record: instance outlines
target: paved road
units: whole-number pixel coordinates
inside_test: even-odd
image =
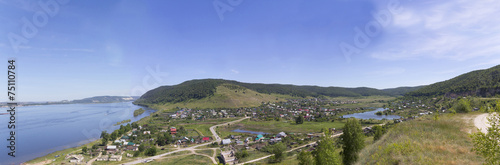
[[[479,115],[474,119],[474,125],[484,133],[487,133],[487,128],[492,126],[489,124],[488,123],[488,117],[491,116],[487,113]]]
[[[142,163],[150,159],[158,159],[165,156],[175,153],[183,151],[192,151],[192,152],[198,147],[205,146],[211,144],[210,142],[208,143],[201,144],[186,148],[184,148],[169,152],[154,156],[140,159],[131,162],[125,163],[123,164],[126,165],[132,165]],[[235,123],[249,118],[251,117],[247,117],[233,121],[217,125],[210,127],[210,130],[215,138],[215,142],[220,142],[221,140],[215,130],[216,127],[226,125]]]

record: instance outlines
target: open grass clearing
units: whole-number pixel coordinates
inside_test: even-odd
[[[387,133],[378,141],[362,150],[360,155],[360,159],[356,164],[447,164],[482,164],[484,159],[470,150],[473,148],[472,143],[467,131],[469,126],[463,119],[465,114],[459,114],[457,115],[450,115],[440,116],[440,119],[436,121],[430,117],[424,117],[411,121],[398,124]]]

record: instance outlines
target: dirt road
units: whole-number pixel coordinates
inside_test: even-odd
[[[474,119],[474,125],[482,131],[480,132],[487,133],[487,128],[492,126],[489,123],[488,125],[488,120],[489,114],[487,113],[479,115]]]

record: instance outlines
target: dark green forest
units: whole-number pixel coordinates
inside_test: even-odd
[[[411,97],[429,97],[444,96],[448,97],[467,96],[490,97],[497,96],[500,92],[500,65],[488,69],[473,71],[456,77],[446,81],[440,82],[430,85],[426,86],[414,91],[409,92],[404,96]]]

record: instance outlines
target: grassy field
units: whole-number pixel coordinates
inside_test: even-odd
[[[471,139],[467,136],[471,126],[463,120],[468,115],[461,114],[450,116],[440,116],[439,120],[435,121],[428,117],[420,118],[413,121],[405,122],[397,125],[387,133],[378,141],[362,150],[358,164],[481,164],[485,160],[471,151],[472,147]]]
[[[380,101],[384,101],[385,102],[396,99],[394,98],[396,97],[384,96],[365,96],[361,97],[327,97],[332,100],[345,101],[356,101],[359,103],[353,104],[343,104],[334,106],[331,108],[350,108],[369,107],[383,107],[383,106],[385,103],[378,102]]]
[[[305,122],[302,124],[297,124],[292,121],[257,121],[245,120],[230,126],[225,126],[217,127],[223,137],[228,131],[230,135],[231,131],[235,129],[240,129],[252,131],[271,133],[278,133],[283,131],[287,132],[298,133],[305,133],[320,132],[322,128],[336,128],[338,129],[343,127],[345,123],[343,121],[327,122]]]
[[[269,155],[271,154],[263,152],[262,152],[255,150],[247,150],[247,151],[249,154],[249,156],[244,158],[239,161],[240,162],[244,162],[248,161],[262,157]]]
[[[200,154],[204,154],[209,156],[213,156],[214,152],[214,150],[212,149],[208,149],[204,150],[196,150],[195,152]]]
[[[269,102],[286,101],[287,98],[294,98],[286,95],[272,94],[265,94],[259,93],[255,91],[247,89],[243,90],[232,90],[224,86],[219,86],[216,90],[215,94],[212,96],[198,100],[193,100],[185,102],[179,103],[174,103],[147,105],[154,109],[163,110],[170,110],[177,107],[190,108],[232,108],[249,107],[253,107],[260,106],[262,102]]]
[[[160,160],[156,160],[146,164],[153,165],[169,165],[188,164],[213,164],[211,160],[207,157],[198,155],[194,155],[190,154],[192,155],[182,155],[164,158]]]

